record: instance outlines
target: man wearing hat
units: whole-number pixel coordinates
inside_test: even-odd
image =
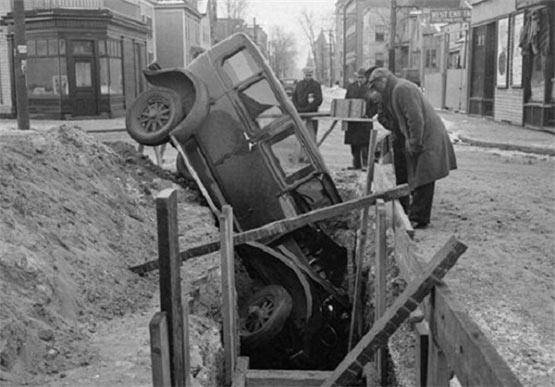
[[[292,102],[299,113],[309,112],[317,112],[319,107],[322,103],[322,92],[320,83],[313,79],[313,69],[308,67],[303,69],[304,79],[298,82],[297,83],[292,96]],[[316,141],[316,136],[318,128],[318,120],[307,120],[307,126]]]
[[[370,132],[373,127],[372,122],[347,122],[344,140],[345,144],[350,145],[352,156],[352,166],[347,169],[356,170],[364,169],[367,163]],[[366,80],[367,82],[367,71],[361,67],[355,74],[356,80],[347,87],[347,91],[345,97],[347,99],[365,99],[367,91]],[[368,110],[372,107],[367,104],[367,117],[370,117],[376,113],[369,113]]]
[[[371,89],[380,93],[383,106],[392,114],[395,125],[391,125],[390,130],[399,132],[405,139],[405,146],[408,182],[412,192],[408,215],[415,228],[424,228],[429,224],[434,193],[435,181],[448,175],[450,170],[456,169],[456,159],[452,145],[441,118],[437,114],[432,106],[414,83],[397,77],[385,68],[378,68],[371,73],[368,83]]]

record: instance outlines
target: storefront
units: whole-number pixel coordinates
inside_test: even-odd
[[[553,59],[555,26],[555,5],[553,1],[537,0],[518,0],[514,3],[500,0],[489,0],[475,4],[472,13],[472,24],[469,83],[469,113],[493,117],[495,120],[551,131],[555,126],[554,70],[555,64]]]
[[[68,118],[73,117],[103,116],[114,117],[124,115],[125,109],[144,88],[145,84],[141,71],[147,64],[146,44],[150,31],[146,24],[104,9],[87,10],[53,9],[26,12],[26,26],[27,50],[26,73],[30,113],[36,117]],[[9,14],[4,22],[11,23],[11,18]]]

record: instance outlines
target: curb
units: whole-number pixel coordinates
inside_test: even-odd
[[[555,148],[536,146],[517,145],[515,144],[499,143],[482,141],[469,138],[459,134],[458,138],[464,143],[475,146],[490,148],[497,148],[503,150],[509,150],[542,155],[555,156]]]

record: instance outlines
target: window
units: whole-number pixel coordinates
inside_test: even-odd
[[[223,70],[231,80],[234,87],[243,81],[257,74],[260,70],[259,66],[256,63],[252,55],[245,50],[242,50],[234,55],[226,59],[223,64]]]
[[[294,132],[294,127],[292,124],[272,140],[271,149],[281,168],[284,173],[287,183],[290,184],[295,181],[295,173],[308,167],[311,166],[309,158]]]
[[[383,67],[384,65],[384,54],[380,52],[379,52],[375,54],[375,65],[379,67]]]
[[[73,48],[72,51],[73,55],[78,56],[89,56],[93,55],[93,41],[73,41],[72,44]]]
[[[83,62],[75,61],[75,84],[77,88],[88,87],[92,87],[92,82],[91,63],[87,61],[88,62]]]
[[[123,95],[122,59],[121,58],[122,52],[121,45],[121,41],[109,39],[111,40],[102,40],[98,41],[100,87],[101,94],[106,95]]]
[[[375,41],[377,42],[381,42],[385,41],[385,26],[383,25],[376,25],[375,28]]]
[[[65,41],[56,39],[30,39],[27,43],[28,48],[27,69],[27,87],[29,95],[33,98],[52,98],[53,96],[68,95],[68,85],[65,56]]]
[[[425,66],[427,68],[437,68],[437,62],[436,49],[426,49],[426,53]]]
[[[265,126],[276,118],[258,118],[263,114],[281,114],[280,104],[276,98],[274,93],[266,79],[264,79],[253,84],[239,93],[239,97],[248,111],[251,118],[256,121],[261,128]]]

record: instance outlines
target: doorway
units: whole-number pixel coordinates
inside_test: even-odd
[[[470,90],[469,113],[487,116],[493,116],[494,108],[495,68],[496,50],[496,26],[494,22],[489,24],[473,28],[472,41],[472,54],[471,71]]]
[[[72,102],[73,107],[72,112],[72,116],[94,116],[98,114],[98,73],[94,53],[94,41],[72,41],[72,59],[69,64],[70,68],[70,83]]]

